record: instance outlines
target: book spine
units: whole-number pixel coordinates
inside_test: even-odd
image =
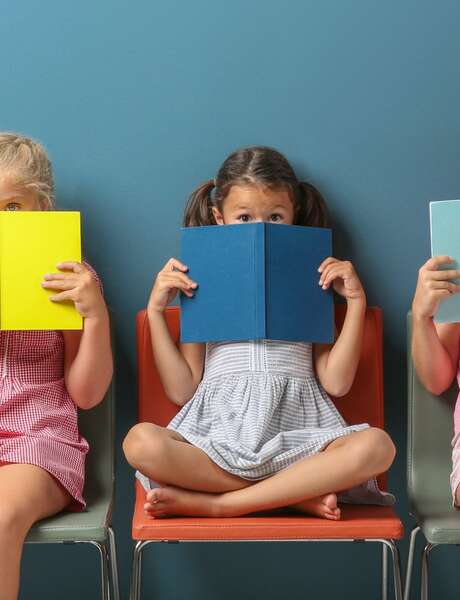
[[[265,224],[261,223],[256,225],[255,231],[254,248],[255,287],[255,339],[264,339],[266,335],[265,327],[266,315],[266,305],[265,262],[265,242],[266,228]]]
[[[270,339],[270,329],[269,325],[270,321],[269,318],[270,314],[269,299],[269,276],[270,272],[269,268],[270,262],[270,230],[271,228],[269,224],[264,224],[264,262],[263,260],[264,276],[263,288],[264,298],[264,339]]]
[[[429,202],[430,220],[430,239],[431,253],[431,257],[435,256],[434,255],[433,240],[433,211],[434,207],[433,202]]]

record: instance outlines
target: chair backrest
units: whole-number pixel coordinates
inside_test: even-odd
[[[413,364],[411,353],[412,316],[409,311],[407,318],[408,392],[408,454],[407,467],[408,495],[412,510],[417,511],[417,507],[428,503],[433,509],[437,506],[449,506],[451,502],[451,495],[449,483],[449,478],[451,467],[451,448],[450,444],[453,434],[453,417],[452,413],[457,393],[457,386],[455,382],[448,391],[440,396],[434,396],[426,390],[419,380]]]
[[[353,424],[366,422],[373,426],[383,428],[384,423],[383,378],[382,341],[382,314],[379,308],[371,307],[366,309],[364,336],[360,360],[355,380],[348,394],[334,401],[337,407],[348,423]],[[153,357],[149,325],[146,310],[141,310],[137,316],[138,393],[138,416],[140,421],[152,422],[165,427],[180,408],[168,399],[161,384]],[[173,306],[166,310],[166,320],[173,339],[177,343],[179,343],[179,307]],[[340,332],[346,311],[345,305],[337,305],[335,309],[336,325]],[[378,479],[381,487],[385,489],[385,476]]]
[[[92,499],[105,495],[113,494],[115,474],[114,461],[114,426],[115,406],[114,383],[112,382],[102,402],[92,410],[79,410],[78,420],[80,433],[87,439],[90,447],[86,460],[84,497],[89,504]]]

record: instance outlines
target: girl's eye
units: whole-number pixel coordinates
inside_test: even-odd
[[[244,223],[249,221],[250,220],[250,216],[246,214],[242,214],[244,215],[240,215],[237,219]]]
[[[9,211],[13,211],[20,210],[20,204],[15,202],[10,202],[12,203],[7,204],[5,208],[5,210]]]
[[[272,214],[270,217],[270,221],[273,222],[277,222],[281,220],[282,220],[283,216],[277,213],[276,214]]]

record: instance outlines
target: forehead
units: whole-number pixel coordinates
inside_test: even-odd
[[[38,197],[36,191],[22,185],[14,174],[4,174],[0,176],[0,201],[8,199],[22,198],[33,201]]]
[[[266,209],[275,207],[292,209],[293,205],[288,191],[283,188],[271,188],[263,186],[232,186],[224,201],[224,209],[235,209],[239,207],[248,207]]]

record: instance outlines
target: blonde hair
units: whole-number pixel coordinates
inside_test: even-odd
[[[54,183],[52,166],[45,149],[40,143],[32,139],[15,133],[5,132],[0,132],[0,171],[6,171],[7,175],[11,174],[17,184],[33,190],[38,194],[41,205],[45,209],[52,209],[55,205]]]

